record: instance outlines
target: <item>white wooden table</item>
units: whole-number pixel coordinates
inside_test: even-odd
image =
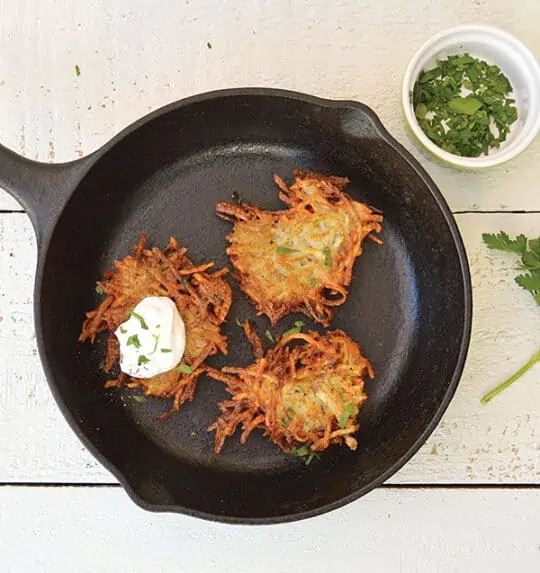
[[[251,85],[281,87],[329,97],[361,100],[374,108],[390,131],[418,156],[439,184],[458,220],[470,258],[475,308],[472,343],[462,383],[443,420],[420,453],[385,486],[341,510],[301,523],[267,527],[236,527],[213,524],[177,515],[148,514],[133,505],[112,477],[80,445],[55,406],[38,361],[32,317],[32,294],[36,246],[29,220],[16,202],[0,190],[0,572],[92,572],[96,571],[165,572],[171,571],[342,572],[365,570],[427,572],[540,571],[540,367],[532,371],[487,407],[479,403],[481,395],[519,367],[540,344],[540,314],[531,297],[513,283],[513,258],[484,250],[480,233],[503,230],[540,236],[540,140],[507,166],[481,174],[460,174],[427,161],[408,140],[400,113],[399,94],[402,73],[415,48],[439,29],[459,23],[482,21],[499,25],[516,34],[540,57],[539,0],[416,0],[243,0],[106,1],[0,0],[0,142],[28,157],[44,161],[66,161],[91,152],[138,117],[162,105],[188,95],[217,88]]]

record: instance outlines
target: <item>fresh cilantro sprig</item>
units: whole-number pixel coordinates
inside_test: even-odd
[[[540,237],[533,239],[528,239],[525,235],[521,234],[512,239],[503,231],[497,234],[483,234],[482,237],[487,247],[491,249],[517,254],[521,260],[521,265],[516,268],[522,272],[515,277],[516,283],[529,292],[533,297],[538,305],[540,305]],[[540,350],[537,350],[525,365],[509,378],[481,398],[483,404],[487,403],[521,377],[540,360]]]

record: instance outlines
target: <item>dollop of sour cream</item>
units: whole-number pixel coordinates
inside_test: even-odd
[[[177,366],[183,358],[186,342],[185,325],[175,303],[168,297],[147,297],[140,301],[130,314],[129,319],[120,325],[114,333],[120,344],[120,367],[121,371],[135,378],[149,378],[168,371]]]

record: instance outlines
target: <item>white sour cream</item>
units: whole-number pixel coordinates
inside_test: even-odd
[[[148,378],[169,371],[179,364],[184,354],[186,340],[184,323],[174,302],[169,297],[146,297],[133,309],[128,320],[119,326],[115,332],[120,346],[120,365],[121,371],[135,378]]]

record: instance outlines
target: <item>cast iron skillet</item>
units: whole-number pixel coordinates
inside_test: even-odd
[[[181,512],[203,518],[236,523],[275,523],[314,516],[350,502],[387,480],[416,452],[436,426],[453,395],[461,375],[470,336],[471,312],[470,278],[464,249],[451,213],[433,181],[409,153],[390,136],[372,110],[356,102],[330,101],[296,93],[267,89],[238,89],[198,95],[167,106],[133,124],[102,148],[82,160],[56,166],[32,162],[0,147],[0,185],[20,201],[34,224],[39,252],[35,290],[35,322],[41,359],[54,396],[76,434],[101,463],[116,476],[136,503],[148,510]],[[350,195],[384,211],[383,246],[369,242],[357,263],[348,301],[338,309],[332,326],[342,328],[358,342],[375,367],[376,378],[366,386],[370,399],[360,415],[359,448],[355,453],[335,446],[307,468],[299,458],[286,455],[255,432],[244,447],[233,436],[220,456],[212,455],[213,435],[205,431],[217,414],[216,402],[226,396],[221,383],[201,377],[194,401],[160,424],[154,419],[170,405],[154,398],[140,405],[128,391],[103,389],[104,374],[97,368],[105,349],[77,342],[85,312],[96,305],[95,280],[146,231],[154,243],[163,247],[171,234],[187,247],[194,262],[215,260],[219,268],[227,263],[224,237],[232,228],[214,214],[217,200],[230,200],[232,191],[267,208],[282,208],[272,178],[275,172],[288,181],[295,167],[351,178]],[[248,363],[252,352],[234,319],[254,316],[253,308],[234,284],[234,301],[225,331],[229,341],[230,355],[210,360],[214,366]],[[298,316],[283,318],[277,330],[285,331]],[[261,333],[269,326],[265,318],[258,318],[254,324]]]

